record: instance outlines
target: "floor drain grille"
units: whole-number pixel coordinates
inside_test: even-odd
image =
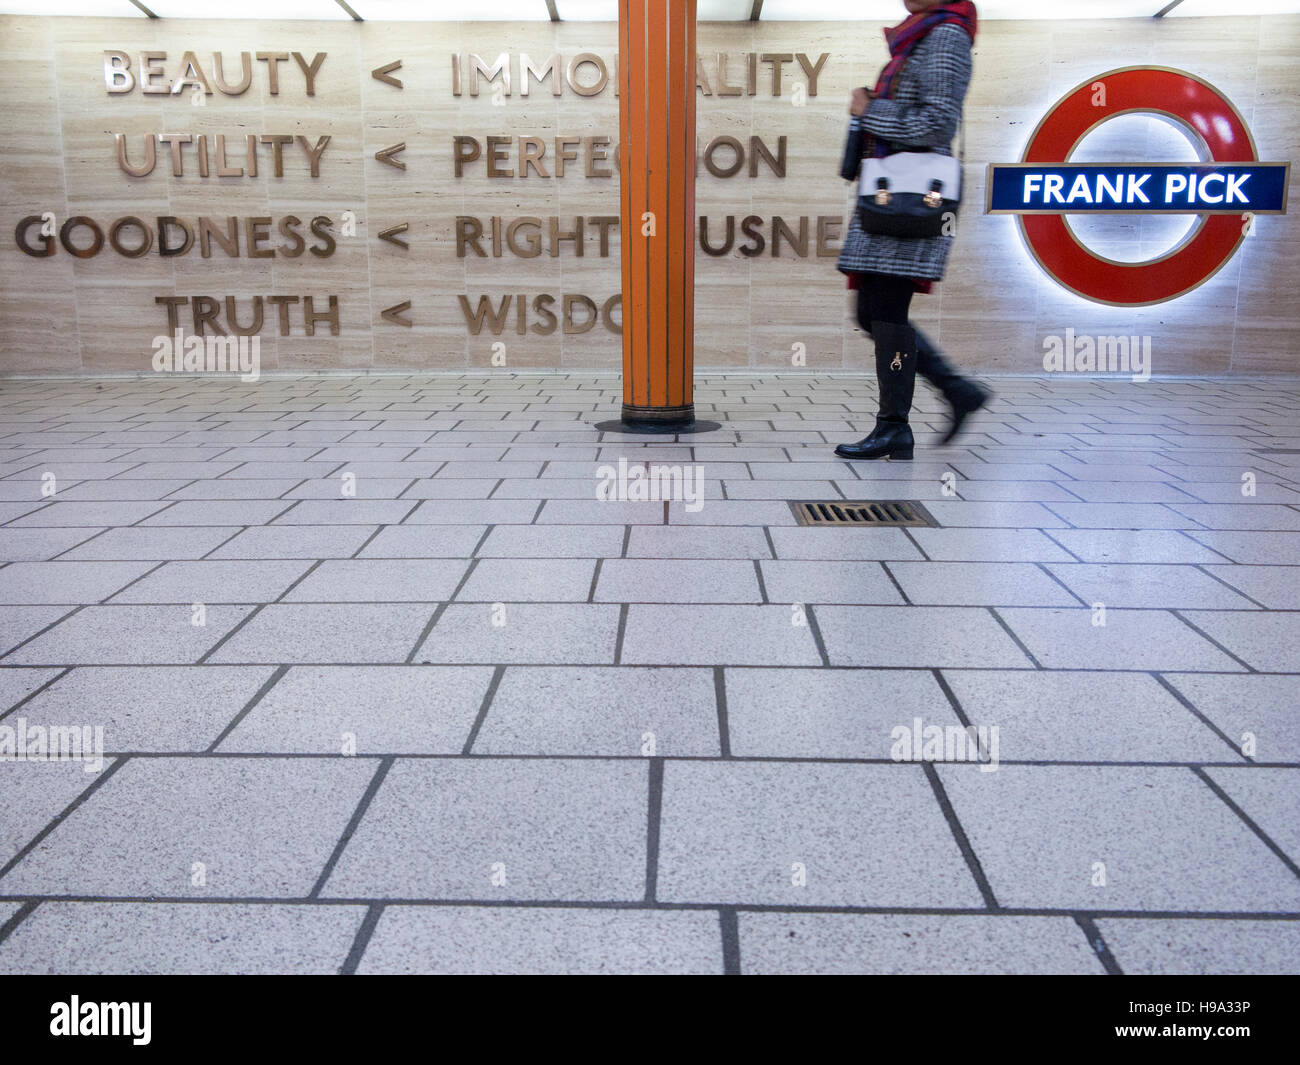
[[[910,500],[825,500],[821,501],[790,501],[789,505],[800,526],[899,527],[904,526],[938,527],[936,520],[919,502]]]

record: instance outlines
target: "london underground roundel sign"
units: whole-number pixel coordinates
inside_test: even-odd
[[[1233,105],[1209,84],[1186,72],[1160,67],[1134,67],[1114,70],[1091,79],[1057,101],[1033,132],[1019,164],[989,166],[986,211],[1016,215],[1028,248],[1046,272],[1062,286],[1096,303],[1138,306],[1169,301],[1203,284],[1227,263],[1259,214],[1285,214],[1290,163],[1261,163],[1251,133]],[[1168,118],[1189,133],[1204,162],[1190,164],[1164,163],[1070,164],[1070,157],[1085,136],[1104,121],[1135,112]],[[1199,221],[1175,250],[1147,262],[1123,263],[1098,255],[1081,244],[1064,215],[1086,213],[1175,213],[1199,215]]]

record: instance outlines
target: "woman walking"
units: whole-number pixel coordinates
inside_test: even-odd
[[[852,459],[913,459],[914,438],[908,422],[917,372],[941,391],[951,408],[951,419],[941,444],[954,438],[968,415],[986,404],[991,393],[956,371],[931,342],[908,322],[912,294],[928,291],[942,277],[952,242],[952,213],[938,235],[916,236],[918,221],[888,214],[894,201],[887,178],[880,178],[859,200],[837,265],[857,294],[857,320],[874,342],[880,408],[873,432],[861,442],[837,446],[835,454]],[[903,0],[910,17],[884,32],[891,56],[873,90],[855,89],[850,103],[851,123],[841,176],[855,181],[869,166],[872,174],[892,172],[878,165],[897,157],[916,172],[928,160],[938,165],[934,173],[949,173],[936,156],[950,157],[972,71],[971,49],[978,28],[975,3],[934,0]],[[935,180],[924,200],[933,223],[938,221],[941,181]],[[903,156],[897,153],[935,153]]]

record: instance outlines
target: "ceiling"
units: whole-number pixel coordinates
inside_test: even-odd
[[[618,0],[474,0],[468,4],[463,0],[220,0],[219,4],[209,0],[0,0],[0,14],[115,17],[439,21],[613,21],[617,19]],[[1053,0],[977,0],[982,19],[1018,19],[1182,17],[1300,13],[1300,0],[1078,0],[1068,4]],[[864,20],[895,21],[903,11],[901,0],[697,0],[700,21]]]

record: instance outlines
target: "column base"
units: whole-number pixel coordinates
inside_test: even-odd
[[[649,407],[626,404],[622,405],[621,420],[612,420],[596,423],[595,427],[600,431],[658,435],[689,434],[715,431],[722,427],[719,423],[708,421],[699,421],[695,418],[693,404],[667,407]]]

